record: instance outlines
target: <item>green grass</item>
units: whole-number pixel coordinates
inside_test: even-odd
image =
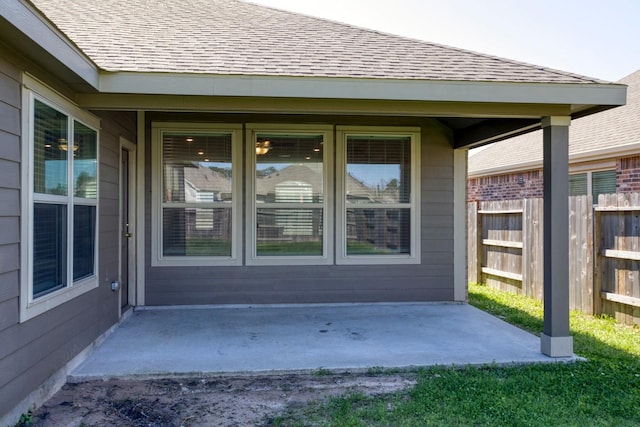
[[[611,318],[596,318],[572,311],[570,320],[576,353],[587,358],[586,362],[563,364],[541,364],[505,367],[494,366],[457,368],[438,367],[419,370],[416,374],[418,381],[416,386],[405,392],[374,397],[369,397],[358,394],[340,397],[291,411],[272,421],[274,425],[289,426],[560,426],[640,426],[640,330],[616,324]],[[542,329],[542,304],[533,299],[492,290],[483,286],[471,285],[470,290],[470,303],[526,330],[539,334]]]
[[[261,256],[271,256],[288,255],[292,256],[315,255],[322,255],[322,241],[303,241],[263,242],[259,241],[257,244],[257,254]]]

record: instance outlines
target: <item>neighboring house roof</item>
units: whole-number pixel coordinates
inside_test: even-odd
[[[571,162],[588,161],[636,153],[640,155],[640,69],[617,82],[628,85],[626,105],[572,121],[569,131],[569,153]],[[497,142],[469,156],[468,173],[470,178],[481,176],[492,175],[542,167],[543,154],[542,149],[542,130]]]
[[[275,193],[278,185],[289,182],[307,183],[317,193],[322,193],[324,175],[323,177],[322,163],[308,163],[306,164],[293,164],[274,172],[267,176],[256,180],[257,187],[256,192],[263,195],[271,193]],[[348,196],[366,199],[373,199],[373,190],[360,181],[350,175],[347,175],[346,182]]]
[[[232,189],[231,180],[223,175],[224,174],[211,170],[210,168],[198,165],[193,165],[195,166],[184,167],[184,174],[185,180],[189,182],[199,191],[205,191],[219,193],[231,193]]]
[[[603,83],[596,79],[474,52],[394,35],[235,0],[30,0],[37,8],[103,70],[113,72],[145,72],[280,76],[337,77],[466,81],[485,81],[551,83]]]

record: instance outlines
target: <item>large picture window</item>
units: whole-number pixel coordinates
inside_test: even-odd
[[[159,205],[154,211],[154,222],[157,231],[154,235],[153,247],[156,252],[153,265],[191,265],[234,264],[239,263],[237,234],[238,222],[235,218],[238,204],[240,165],[238,160],[240,128],[231,126],[168,124],[154,125],[155,164],[153,178],[155,193],[162,196],[156,198]]]
[[[248,205],[252,212],[247,231],[250,241],[250,255],[246,261],[250,264],[327,264],[331,254],[328,229],[328,207],[332,198],[328,180],[331,163],[327,161],[327,153],[332,153],[332,142],[330,128],[291,127],[281,128],[264,125],[249,126],[247,152],[250,159],[251,173]]]
[[[417,161],[419,149],[417,132],[399,129],[355,129],[343,128],[338,133],[338,178],[339,224],[341,240],[338,244],[338,263],[359,263],[382,262],[396,263],[419,262],[419,219],[417,214],[418,198],[418,168]]]
[[[21,318],[25,320],[39,314],[97,286],[98,141],[99,121],[30,77],[25,76],[24,109],[24,134],[29,142],[23,153],[23,209],[24,213],[23,230],[28,242],[23,248],[23,283],[21,307]]]

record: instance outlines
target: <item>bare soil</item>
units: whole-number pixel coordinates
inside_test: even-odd
[[[320,372],[315,374],[201,377],[188,378],[104,380],[67,384],[41,407],[33,413],[33,426],[145,426],[149,427],[176,426],[270,426],[274,418],[288,410],[303,407],[311,402],[349,393],[362,393],[368,395],[397,392],[415,384],[415,374],[408,373],[386,374],[331,374]]]

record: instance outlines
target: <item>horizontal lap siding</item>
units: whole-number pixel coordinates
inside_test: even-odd
[[[99,269],[101,282],[98,288],[23,323],[19,323],[20,265],[20,191],[21,71],[30,67],[18,55],[0,48],[0,327],[0,418],[12,409],[117,321],[118,311],[117,296],[109,289],[109,282],[118,276],[117,245],[101,245],[99,252]],[[104,229],[112,231],[117,228],[118,194],[112,188],[117,188],[119,141],[122,130],[103,119],[100,146],[100,175],[117,177],[100,201],[100,236],[104,235]],[[128,115],[127,128],[135,129]],[[122,135],[135,140],[131,131]],[[55,87],[64,93],[70,93],[66,88]],[[116,213],[109,216],[103,216],[103,211]],[[104,236],[105,244],[110,240]]]
[[[147,122],[146,169],[146,259],[146,305],[153,305],[301,303],[370,302],[397,301],[453,301],[453,151],[450,142],[434,121],[428,121],[422,128],[421,167],[421,205],[419,214],[421,219],[421,265],[369,265],[285,266],[195,267],[150,267],[151,195],[149,190],[150,174],[150,125],[153,115]],[[169,121],[176,121],[175,117],[162,117]]]
[[[20,208],[20,110],[21,106],[20,71],[0,55],[0,344],[0,366],[7,364],[10,369],[2,369],[0,375],[15,378],[16,374],[13,365],[19,361],[9,353],[19,351],[19,346],[13,346],[11,341],[3,337],[18,329],[19,315],[19,293],[20,289],[19,272],[20,255],[19,234]],[[0,417],[21,400],[30,390],[26,390],[14,396],[8,394],[3,385],[4,381],[0,378],[0,396],[8,396],[0,400]]]

